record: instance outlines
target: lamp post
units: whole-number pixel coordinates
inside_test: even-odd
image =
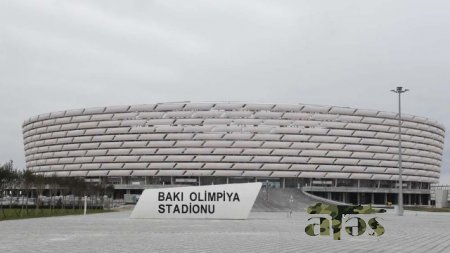
[[[403,87],[399,86],[394,90],[390,90],[393,92],[398,94],[398,161],[399,173],[398,200],[398,206],[397,213],[395,213],[399,216],[403,216],[403,190],[402,171],[402,154],[401,133],[401,121],[402,123],[401,116],[401,94],[406,92],[410,90],[406,89],[403,89]]]

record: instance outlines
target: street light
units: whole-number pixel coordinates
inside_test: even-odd
[[[396,90],[390,90],[393,92],[398,94],[398,156],[399,178],[398,199],[398,206],[397,213],[395,213],[399,216],[403,216],[403,192],[402,171],[402,154],[401,133],[401,94],[406,92],[410,90],[406,89],[402,89],[404,88],[400,86],[395,89]]]

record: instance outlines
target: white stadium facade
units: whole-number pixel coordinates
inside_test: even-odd
[[[368,203],[383,204],[396,201],[399,174],[398,163],[398,113],[340,107],[297,104],[258,104],[234,102],[206,103],[175,102],[165,103],[88,108],[47,113],[32,117],[23,123],[23,133],[27,168],[35,173],[47,176],[70,177],[82,177],[89,181],[114,185],[117,198],[126,193],[138,193],[146,188],[158,185],[196,185],[219,184],[260,181],[277,188],[301,188],[310,193],[326,198],[349,203]],[[438,182],[444,143],[444,127],[435,121],[413,115],[402,115],[402,151],[405,204],[426,204],[429,200],[431,183]]]

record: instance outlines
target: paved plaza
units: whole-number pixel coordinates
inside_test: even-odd
[[[291,219],[284,212],[253,212],[248,220],[143,220],[129,219],[130,211],[115,212],[83,216],[70,216],[7,221],[0,222],[0,252],[90,252],[94,253],[109,252],[275,252],[450,252],[450,213],[405,212],[405,216],[401,217],[394,216],[392,212],[376,215],[383,218],[382,224],[387,231],[383,236],[376,238],[364,236],[350,238],[346,237],[339,241],[335,241],[330,237],[309,237],[304,232],[304,228],[307,224],[308,215],[302,212],[294,213]]]

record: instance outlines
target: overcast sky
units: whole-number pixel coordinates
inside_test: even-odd
[[[358,0],[278,1],[251,0],[177,1],[166,0],[102,1],[12,1],[0,0],[0,163],[12,159],[18,167],[24,167],[24,158],[21,125],[25,119],[36,114],[82,107],[174,101],[240,101],[323,104],[391,111],[396,111],[396,97],[389,90],[400,84],[412,90],[403,98],[403,108],[406,113],[432,118],[450,128],[450,1],[381,0],[363,1]],[[441,182],[450,184],[450,143],[447,137]]]

